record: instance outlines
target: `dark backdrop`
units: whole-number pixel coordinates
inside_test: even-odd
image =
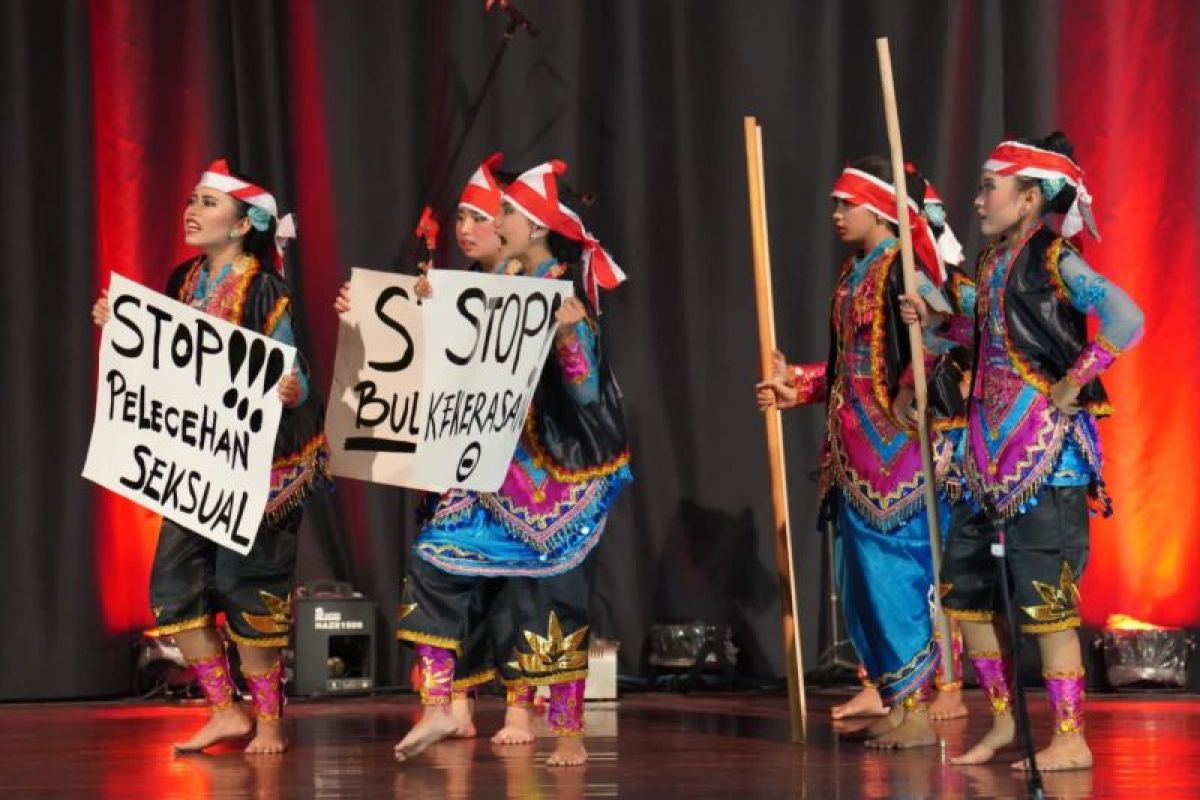
[[[451,181],[442,216],[478,160],[498,149],[514,170],[556,156],[570,163],[568,182],[599,197],[585,220],[631,275],[627,286],[605,297],[603,323],[627,402],[637,483],[617,505],[595,561],[595,632],[621,641],[622,672],[640,671],[648,626],[656,621],[725,620],[733,625],[744,675],[775,677],[782,672],[763,424],[752,403],[757,354],[741,116],[756,114],[763,128],[780,346],[795,360],[820,360],[826,352],[827,301],[842,253],[830,232],[828,186],[847,159],[886,149],[873,39],[891,37],[907,156],[936,181],[969,254],[979,244],[969,205],[981,159],[1005,133],[1043,134],[1063,117],[1057,97],[1070,38],[1059,26],[1068,9],[1055,2],[613,1],[527,0],[521,5],[542,29],[539,38],[515,38]],[[224,156],[268,186],[301,221],[299,245],[289,256],[289,276],[301,306],[302,341],[326,387],[335,347],[334,293],[351,266],[384,267],[394,259],[416,219],[435,166],[453,144],[499,40],[504,21],[475,1],[316,0],[232,2],[20,0],[0,5],[0,146],[7,166],[0,202],[0,234],[6,263],[0,270],[0,410],[9,467],[0,485],[6,523],[0,571],[0,699],[94,696],[127,691],[135,633],[148,619],[145,582],[154,521],[78,478],[90,430],[96,340],[87,309],[112,268],[157,286],[180,256],[180,202],[210,158]],[[403,664],[389,628],[413,531],[409,502],[400,490],[342,480],[336,493],[312,504],[305,523],[299,580],[330,576],[349,581],[380,603],[382,682],[400,683]],[[791,412],[786,428],[805,659],[816,658],[821,543],[812,526],[821,410]],[[1172,73],[1195,54],[1196,7],[1158,3],[1155,46],[1176,53]],[[1092,25],[1090,45],[1108,58],[1125,28],[1119,17]],[[1081,3],[1072,12],[1086,18],[1105,3]]]

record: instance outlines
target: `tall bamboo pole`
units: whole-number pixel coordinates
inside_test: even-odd
[[[787,675],[792,741],[804,742],[806,713],[801,642],[796,615],[797,603],[795,585],[792,574],[793,554],[781,418],[779,409],[770,409],[764,412],[766,428],[774,518],[775,550]],[[744,127],[760,353],[761,370],[765,380],[771,375],[776,342],[764,179],[761,129],[754,117],[744,117]]]
[[[935,475],[932,460],[928,420],[928,402],[921,326],[918,321],[908,326],[918,420],[918,437],[924,481],[925,504],[930,538],[933,573],[933,598],[935,622],[942,638],[941,659],[943,682],[955,681],[949,623],[942,610],[940,589],[941,543]],[[886,37],[876,39],[887,131],[894,179],[905,293],[916,294],[916,272],[910,227],[905,165],[889,44]]]

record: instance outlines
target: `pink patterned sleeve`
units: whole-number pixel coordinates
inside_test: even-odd
[[[789,384],[798,390],[797,404],[807,404],[824,402],[827,392],[826,364],[822,363],[789,365]]]
[[[555,355],[567,390],[579,404],[584,405],[597,401],[599,397],[599,378],[596,336],[589,324],[585,321],[581,321],[566,339],[557,339],[555,345]]]
[[[1081,387],[1086,385],[1114,363],[1121,351],[1106,340],[1101,336],[1097,336],[1095,340],[1089,343],[1084,347],[1067,373],[1067,378],[1074,384]]]
[[[578,337],[572,337],[565,342],[556,344],[558,359],[565,378],[571,383],[580,383],[586,380],[591,371],[591,363]]]

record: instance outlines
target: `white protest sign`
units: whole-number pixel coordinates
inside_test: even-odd
[[[420,306],[416,302],[415,277],[354,268],[351,273],[350,296],[351,310],[341,316],[331,390],[326,415],[325,430],[330,446],[332,472],[336,475],[392,485],[434,488],[417,484],[415,456],[419,440],[425,351],[416,338],[422,327]]]
[[[111,317],[101,336],[95,420],[83,476],[228,548],[245,555],[251,549],[268,499],[274,444],[283,408],[276,387],[281,377],[291,371],[296,349],[190,307],[113,273],[109,290]]]
[[[556,330],[555,312],[573,292],[570,282],[460,271],[434,270],[430,275],[433,297],[418,303],[415,291],[416,278],[354,268],[351,280],[351,311],[342,318],[326,427],[334,474],[363,480],[424,489],[463,488],[486,492],[496,491],[503,481]]]
[[[566,281],[455,271],[433,271],[430,278],[434,297],[425,302],[426,384],[429,405],[423,435],[421,457],[431,483],[488,492],[498,490],[506,474],[557,329],[555,314],[564,300],[573,296],[572,283]]]

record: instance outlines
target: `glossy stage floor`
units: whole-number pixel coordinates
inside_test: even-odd
[[[790,745],[784,701],[778,696],[735,694],[632,694],[617,704],[589,704],[589,765],[581,768],[548,769],[544,763],[552,741],[547,737],[528,747],[494,747],[485,736],[497,728],[503,713],[501,701],[484,697],[477,712],[481,738],[442,743],[405,766],[391,760],[391,746],[410,724],[418,707],[412,697],[293,702],[287,709],[293,745],[284,757],[247,757],[231,746],[200,756],[174,757],[169,746],[204,720],[204,709],[143,702],[0,705],[0,797],[39,798],[522,798],[826,798],[1023,797],[1023,784],[1007,767],[1015,752],[996,765],[958,769],[942,762],[942,753],[957,754],[987,726],[989,720],[978,691],[968,691],[969,719],[938,724],[945,746],[897,753],[876,753],[834,729],[827,710],[847,695],[835,692],[811,693],[807,746]],[[1106,696],[1093,698],[1088,707],[1088,736],[1098,764],[1094,770],[1045,775],[1048,798],[1111,797],[1200,798],[1200,698],[1193,696]],[[1046,731],[1047,713],[1042,695],[1030,696],[1037,730]]]

